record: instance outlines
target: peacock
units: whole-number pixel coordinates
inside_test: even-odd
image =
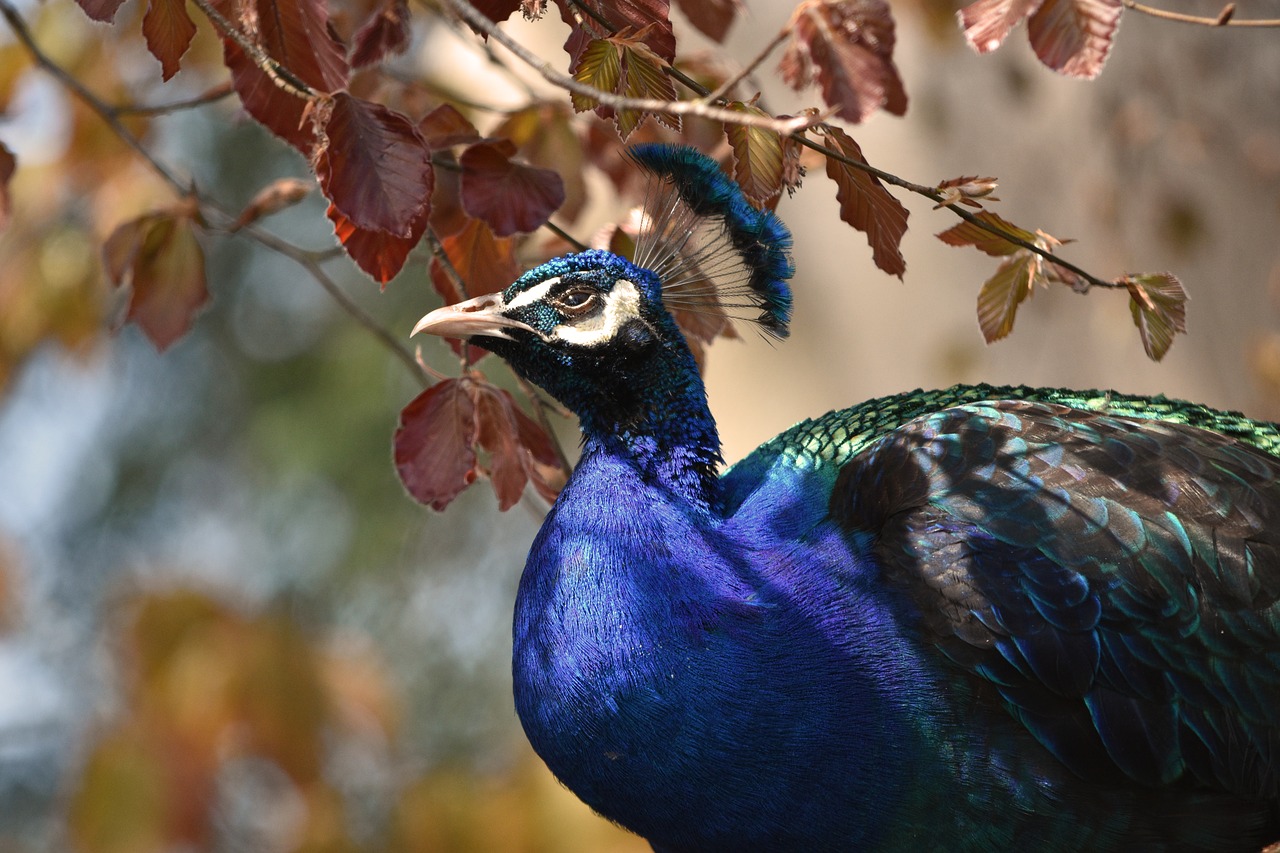
[[[633,261],[602,250],[583,250],[536,266],[503,291],[432,311],[413,330],[463,339],[495,353],[574,412],[582,423],[582,456],[533,543],[516,595],[513,666],[515,706],[530,743],[556,776],[596,812],[647,839],[655,851],[1250,851],[1280,839],[1280,426],[1185,402],[1109,392],[976,385],[898,394],[800,422],[723,472],[719,440],[694,358],[671,311],[716,310],[757,323],[765,335],[786,336],[791,305],[790,233],[774,213],[755,209],[713,160],[689,148],[654,143],[631,150],[652,185]]]

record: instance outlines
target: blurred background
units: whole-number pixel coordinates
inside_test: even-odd
[[[587,811],[553,781],[525,744],[510,703],[509,622],[522,558],[546,508],[533,495],[503,515],[488,488],[471,489],[442,515],[411,502],[397,482],[389,446],[399,410],[420,390],[414,378],[292,261],[231,238],[204,242],[212,300],[190,333],[162,355],[132,327],[104,334],[115,310],[99,265],[99,245],[118,223],[173,199],[118,140],[43,72],[0,25],[0,138],[18,157],[10,219],[0,242],[0,851],[298,850],[596,851],[648,849]],[[853,131],[869,162],[922,184],[962,175],[998,175],[1003,217],[1077,242],[1062,254],[1098,275],[1171,270],[1190,291],[1188,330],[1160,365],[1146,360],[1122,293],[1043,290],[1022,307],[1011,339],[984,347],[973,307],[994,260],[935,240],[955,219],[912,197],[904,283],[875,270],[865,240],[838,220],[834,189],[818,168],[778,211],[796,234],[795,323],[790,341],[774,345],[748,334],[710,349],[708,391],[732,461],[796,420],[878,395],[961,382],[1098,387],[1183,397],[1265,418],[1280,417],[1280,64],[1276,30],[1219,30],[1168,23],[1126,11],[1107,69],[1092,83],[1059,78],[1036,62],[1021,29],[995,54],[978,58],[962,43],[949,1],[899,0],[897,62],[911,102],[905,119],[879,115]],[[162,103],[200,94],[219,79],[217,42],[202,33],[181,74],[164,86],[139,37],[140,3],[126,2],[114,27],[91,23],[70,0],[16,6],[49,54],[109,102]],[[152,150],[234,209],[277,176],[310,174],[306,162],[240,113],[233,96],[140,125]],[[523,96],[445,26],[420,26],[399,67],[498,106]],[[343,262],[330,265],[347,293],[397,337],[436,302],[421,249],[384,293]],[[749,0],[723,51],[745,63],[784,25],[792,3]],[[270,229],[308,247],[333,245],[322,201],[315,196],[269,220]],[[514,35],[559,64],[565,30],[553,13],[539,23],[511,22]],[[786,113],[817,102],[816,91],[799,98],[775,80],[771,61],[758,76],[769,109]],[[572,230],[583,238],[619,213],[597,202]],[[454,376],[458,362],[441,346],[423,353],[434,368]],[[1249,17],[1280,17],[1280,1],[1250,0]],[[697,53],[698,36],[677,20],[682,54]],[[1169,7],[1214,16],[1216,5],[1189,1]]]

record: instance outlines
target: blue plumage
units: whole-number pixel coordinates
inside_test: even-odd
[[[532,270],[504,292],[431,313],[418,329],[466,338],[496,352],[579,414],[585,438],[582,458],[531,549],[516,601],[514,673],[517,709],[532,744],[559,778],[597,811],[648,838],[657,851],[826,850],[1176,850],[1257,851],[1280,834],[1280,428],[1236,415],[1163,399],[1049,389],[965,387],[887,397],[798,424],[721,475],[719,442],[694,361],[667,309],[672,300],[758,309],[762,326],[784,334],[789,309],[787,231],[772,214],[755,211],[711,161],[685,149],[649,146],[634,155],[668,190],[649,197],[648,232],[635,263],[598,250],[564,257]],[[712,221],[710,236],[691,241],[691,218]],[[707,268],[728,251],[737,266]]]

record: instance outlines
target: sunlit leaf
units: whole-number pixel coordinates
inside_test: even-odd
[[[797,92],[817,79],[821,86],[825,102],[836,110],[838,116],[852,122],[861,122],[880,107],[895,115],[904,115],[907,105],[907,97],[893,60],[895,28],[888,4],[882,0],[804,0],[793,12],[789,25],[790,39],[778,67],[783,79]]]
[[[964,221],[936,235],[940,240],[949,245],[958,247],[972,246],[993,257],[1000,257],[1009,255],[1020,250],[1020,246],[969,221]],[[1012,235],[1030,243],[1037,243],[1037,234],[1013,224],[991,211],[983,211],[974,215],[976,219],[986,222],[1004,233]]]
[[[161,62],[163,80],[169,80],[179,69],[180,59],[187,50],[197,30],[186,10],[186,0],[150,0],[143,19],[142,28],[148,50]]]
[[[836,182],[841,219],[866,234],[876,266],[891,275],[902,277],[905,272],[905,262],[900,249],[901,240],[906,231],[909,213],[875,176],[829,156],[826,159],[826,171],[829,177]],[[826,144],[853,161],[865,163],[860,147],[848,134],[836,127],[829,127],[824,133]]]
[[[604,92],[614,92],[618,90],[621,78],[621,57],[618,45],[607,39],[598,39],[591,42],[586,48],[574,73],[574,80]],[[588,96],[572,93],[572,101],[575,109],[579,112],[595,108],[596,100]]]
[[[1174,334],[1186,333],[1186,304],[1188,297],[1181,283],[1174,275],[1166,273],[1128,275],[1120,280],[1127,288],[1130,294],[1130,307],[1133,320],[1138,329],[1147,355],[1153,360],[1160,361],[1172,345]]]
[[[413,222],[413,229],[407,237],[401,237],[381,230],[360,228],[340,212],[335,205],[330,204],[325,214],[333,222],[335,235],[348,254],[364,272],[383,285],[395,277],[403,267],[409,254],[417,244],[425,230],[430,216],[426,215]]]
[[[1002,262],[995,274],[985,282],[978,296],[977,311],[980,328],[987,343],[991,343],[1007,336],[1012,330],[1018,305],[1031,295],[1039,268],[1039,257],[1025,250]]]
[[[402,483],[411,496],[438,511],[442,510],[476,479],[478,472],[474,447],[478,431],[474,400],[467,386],[469,379],[448,379],[435,384],[421,393],[401,411],[399,427],[393,439],[395,464]]]
[[[465,284],[468,296],[473,297],[506,289],[520,275],[520,268],[515,258],[513,238],[507,237],[496,237],[488,226],[480,219],[469,219],[461,230],[441,240],[441,246],[455,269]]]
[[[354,35],[350,55],[351,68],[359,68],[377,63],[388,56],[402,53],[408,48],[410,37],[410,14],[406,0],[385,0],[382,4]]]
[[[691,24],[702,33],[717,42],[723,42],[728,30],[742,7],[741,0],[679,0],[679,7]]]
[[[566,193],[558,172],[513,162],[510,158],[515,152],[515,146],[508,139],[495,142],[478,143],[468,147],[461,157],[461,199],[464,210],[471,216],[485,221],[497,236],[508,236],[520,232],[531,232],[545,223],[564,201]]]
[[[193,233],[191,220],[180,212],[169,211],[149,214],[120,225],[107,240],[103,252],[108,274],[114,285],[130,289],[127,319],[137,324],[158,349],[164,350],[182,336],[190,327],[195,314],[208,299],[202,251]]]
[[[1013,28],[1037,9],[1043,0],[978,0],[962,9],[957,13],[965,38],[974,50],[981,54],[987,53],[1000,46]]]
[[[1121,0],[1045,0],[1032,15],[1028,24],[1028,35],[1036,54],[1046,66],[1067,76],[1092,79],[1100,73],[1110,50],[1123,8]]]
[[[756,202],[762,202],[779,194],[783,185],[783,161],[782,138],[780,134],[766,128],[726,123],[724,127],[734,155],[734,177],[746,196]],[[736,102],[729,105],[730,109],[752,115],[767,117],[767,113],[752,105]]]

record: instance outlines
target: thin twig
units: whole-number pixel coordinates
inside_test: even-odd
[[[236,232],[245,235],[258,243],[289,258],[304,268],[339,305],[349,315],[369,332],[425,384],[431,384],[431,378],[418,362],[412,351],[353,300],[328,274],[321,265],[317,254],[301,248],[255,225],[248,225]]]
[[[668,101],[656,99],[622,97],[582,83],[570,76],[558,72],[552,66],[509,36],[466,0],[447,0],[448,5],[468,23],[508,49],[550,83],[580,96],[592,98],[600,104],[620,110],[630,110],[680,116],[689,115],[732,124],[760,127],[783,134],[788,134],[810,127],[819,120],[815,117],[802,116],[784,120],[716,107],[697,101]]]
[[[111,114],[117,116],[149,116],[170,114],[184,110],[196,108],[219,101],[233,93],[233,88],[230,82],[225,82],[202,94],[191,98],[165,104],[149,105],[123,104],[108,107]]]
[[[1130,0],[1121,0],[1124,6],[1135,11],[1165,20],[1214,27],[1247,27],[1270,28],[1280,27],[1280,19],[1239,19],[1234,17],[1235,3],[1228,3],[1216,17],[1203,17],[1163,10]]]
[[[534,386],[518,374],[514,374],[517,382],[526,396],[530,400],[539,424],[550,439],[561,469],[566,477],[572,473],[573,467],[566,454],[560,441],[549,420],[547,413],[551,408],[543,396],[538,393]]]
[[[702,100],[709,103],[718,103],[724,100],[729,92],[754,72],[768,57],[773,51],[789,37],[788,31],[784,29],[757,54],[753,60],[735,75],[727,80],[713,91],[703,96]]]

